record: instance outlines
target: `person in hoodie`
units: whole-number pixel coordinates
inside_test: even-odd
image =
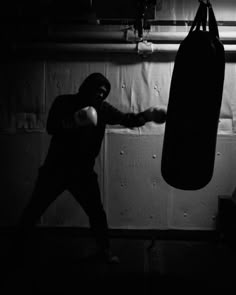
[[[100,191],[96,173],[94,169],[95,160],[99,153],[105,131],[106,124],[119,124],[129,128],[138,127],[142,126],[147,122],[153,121],[159,124],[164,123],[166,118],[166,110],[158,108],[151,108],[139,113],[124,113],[120,111],[107,102],[105,100],[109,93],[111,88],[110,81],[100,73],[93,73],[86,78],[80,87],[78,93],[66,95],[61,95],[55,98],[49,111],[46,128],[48,134],[52,136],[48,152],[45,160],[43,164],[39,169],[38,176],[30,202],[26,207],[20,220],[19,227],[25,230],[32,229],[47,208],[63,191],[68,190],[71,194],[78,202],[88,216],[90,226],[98,246],[98,254],[109,263],[118,262],[118,257],[112,255],[109,242],[107,217],[101,200]]]

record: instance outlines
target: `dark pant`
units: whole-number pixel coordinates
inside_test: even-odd
[[[70,172],[66,171],[63,169],[54,169],[46,167],[40,167],[39,173],[31,199],[25,209],[19,223],[19,233],[26,234],[32,230],[39,219],[48,207],[64,190],[68,190],[75,198],[88,216],[91,229],[95,237],[98,246],[101,250],[109,248],[108,229],[106,214],[101,201],[100,192],[96,174],[94,171],[79,173],[76,175],[70,175]]]

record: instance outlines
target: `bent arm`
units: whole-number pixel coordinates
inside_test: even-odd
[[[51,108],[49,111],[46,127],[48,134],[53,135],[70,131],[75,127],[74,116],[74,112],[71,112],[66,101],[63,97],[57,97],[53,103]]]

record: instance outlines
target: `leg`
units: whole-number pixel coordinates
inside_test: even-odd
[[[56,174],[44,167],[39,169],[39,172],[31,198],[28,204],[25,208],[17,225],[16,229],[16,233],[13,238],[13,248],[12,250],[15,255],[22,255],[25,246],[25,242],[32,237],[33,232],[34,228],[40,217],[48,207],[64,189],[63,180],[59,178],[59,174]]]
[[[95,172],[90,173],[92,174],[83,175],[74,181],[72,181],[68,189],[76,199],[84,210],[88,216],[91,228],[94,234],[98,248],[99,256],[107,262],[110,263],[119,263],[119,258],[112,255],[110,248],[110,244],[108,234],[108,227],[106,214],[101,201],[99,185],[98,186],[97,176]]]
[[[58,195],[62,193],[64,189],[63,180],[52,171],[50,171],[46,168],[43,167],[39,169],[39,174],[30,200],[28,204],[24,210],[19,222],[18,227],[22,229],[29,230],[33,228],[38,221],[41,216],[52,202],[56,199]]]
[[[90,175],[86,175],[80,176],[74,181],[70,185],[68,189],[75,198],[79,203],[87,215],[88,216],[91,229],[94,235],[98,246],[100,250],[109,249],[110,245],[108,235],[108,227],[106,215],[101,201],[99,185],[98,186],[97,176],[94,171]]]

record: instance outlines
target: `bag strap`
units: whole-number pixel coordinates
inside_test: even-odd
[[[202,19],[201,17],[203,31],[206,31],[207,21],[207,16],[208,14],[207,7],[206,5],[202,11]]]
[[[194,28],[197,31],[199,31],[201,26],[202,26],[203,30],[206,31],[207,21],[207,13],[209,18],[208,22],[209,32],[211,32],[212,35],[219,38],[219,34],[218,27],[214,12],[211,4],[209,0],[208,0],[206,4],[203,0],[199,0],[200,4],[193,22],[191,27],[189,33],[193,32]]]
[[[197,31],[199,31],[202,24],[203,30],[206,30],[207,14],[207,5],[201,0],[199,0],[200,4],[195,17],[191,27],[189,33],[194,32],[192,31],[196,28]]]
[[[219,38],[219,32],[217,23],[214,12],[212,6],[208,0],[208,4],[209,20],[209,30],[214,36]]]

